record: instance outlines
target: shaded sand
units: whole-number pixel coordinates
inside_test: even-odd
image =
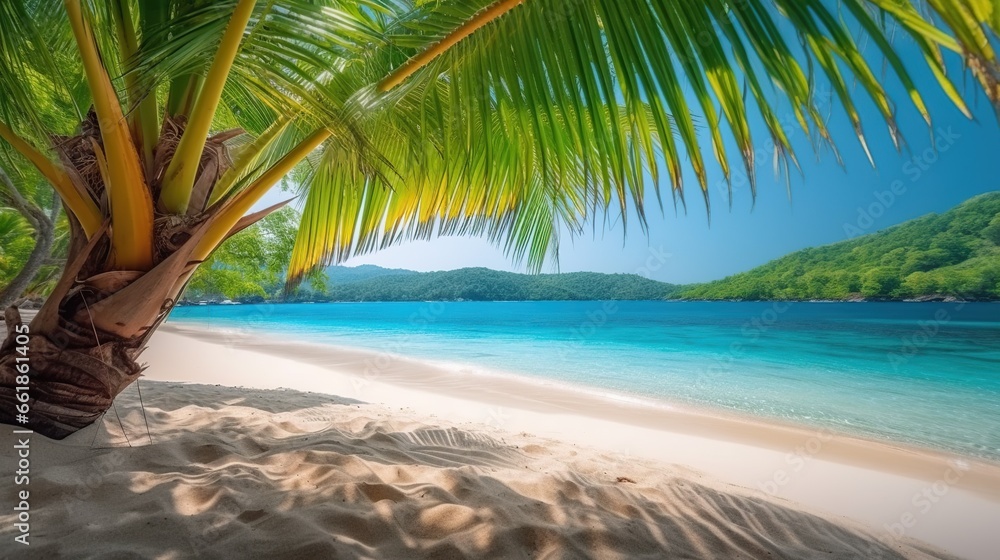
[[[1000,470],[996,465],[795,428],[636,402],[623,402],[560,387],[435,368],[419,362],[357,350],[307,345],[166,325],[144,357],[152,364],[142,382],[127,389],[101,424],[60,442],[32,438],[31,547],[13,543],[13,437],[0,430],[0,558],[790,558],[951,558],[943,549],[961,557],[994,559],[1000,547]],[[918,499],[925,490],[934,498],[926,512]]]
[[[764,499],[679,468],[486,427],[472,431],[439,421],[431,426],[412,413],[325,395],[146,381],[141,386],[151,445],[134,389],[126,392],[116,405],[121,424],[112,413],[99,428],[86,430],[58,443],[39,438],[33,440],[31,547],[12,544],[11,515],[0,516],[0,550],[5,558],[469,558],[789,558],[944,558],[945,554],[913,541],[880,541],[878,535],[844,519],[832,520]],[[124,444],[123,427],[135,447],[99,448]],[[10,464],[9,445],[4,448],[4,464]]]

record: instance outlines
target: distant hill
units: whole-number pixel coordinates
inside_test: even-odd
[[[980,300],[1000,300],[1000,191],[977,196],[942,214],[927,215],[875,233],[824,246],[797,251],[749,271],[704,284],[681,286],[654,281],[637,275],[582,272],[557,274],[527,275],[478,268],[426,273],[367,265],[355,267],[332,266],[325,270],[327,281],[309,282],[290,301],[422,301],[609,300],[693,299],[698,300],[860,300],[941,299],[947,297]],[[280,283],[271,291],[243,281],[248,272],[219,267],[220,285],[252,288],[244,294],[201,290],[192,285],[187,294],[188,300],[220,301],[227,298],[248,302],[282,298]]]
[[[641,300],[664,299],[674,294],[679,287],[628,274],[605,274],[588,272],[530,275],[504,272],[483,268],[466,268],[457,270],[425,273],[366,265],[362,267],[331,267],[326,271],[331,280],[327,288],[328,298],[333,301],[459,301],[568,300]]]
[[[948,295],[969,299],[1000,300],[1000,191],[974,197],[945,213],[927,215],[869,235],[829,245],[798,251],[751,270],[709,283],[684,287],[675,296],[686,299],[800,299],[927,299]]]
[[[421,274],[419,272],[402,269],[390,269],[372,265],[361,265],[355,267],[335,266],[331,266],[326,269],[326,274],[332,283],[337,284],[346,284],[364,281],[377,277],[394,276],[408,276]]]

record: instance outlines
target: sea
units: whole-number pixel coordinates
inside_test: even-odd
[[[589,301],[554,302],[450,302],[266,304],[179,307],[172,312],[169,321],[315,343],[355,347],[413,357],[446,368],[479,369],[488,383],[489,375],[506,374],[566,383],[605,393],[612,398],[634,397],[690,405],[811,427],[826,428],[871,439],[896,442],[1000,462],[1000,304],[951,302],[903,303]]]

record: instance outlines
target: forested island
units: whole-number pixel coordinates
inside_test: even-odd
[[[598,300],[603,299],[636,300],[666,299],[675,294],[679,287],[652,280],[633,274],[606,274],[587,272],[529,275],[504,272],[483,268],[468,268],[450,271],[420,273],[409,271],[389,271],[370,266],[371,277],[361,280],[337,279],[344,273],[336,268],[328,272],[331,278],[327,293],[332,301],[509,301],[574,300]]]
[[[475,268],[435,272],[419,272],[373,266],[347,267],[334,266],[314,271],[296,291],[286,295],[283,268],[295,240],[295,217],[292,209],[279,212],[230,240],[199,271],[188,288],[186,301],[417,301],[587,300],[592,299],[641,300],[677,299],[688,300],[894,300],[954,298],[972,300],[1000,300],[1000,191],[977,196],[945,213],[927,215],[881,231],[821,247],[800,250],[746,272],[705,284],[681,286],[660,282],[636,275],[583,272],[530,275]]]
[[[682,288],[676,296],[688,299],[721,300],[853,300],[861,299],[874,300],[923,299],[947,296],[971,300],[1000,300],[1000,191],[977,196],[944,213],[927,215],[878,232],[829,245],[801,250],[751,270],[718,281]]]

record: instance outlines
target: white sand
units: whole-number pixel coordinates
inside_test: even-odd
[[[146,416],[144,421],[135,386],[125,392],[102,424],[56,443],[37,436],[32,440],[31,547],[13,544],[13,437],[4,429],[0,479],[0,558],[357,558],[931,558],[955,556],[993,560],[1000,545],[1000,466],[833,435],[686,410],[612,401],[596,395],[502,377],[442,371],[423,363],[356,350],[285,343],[167,326],[154,338],[145,358],[152,365],[140,384]]]

